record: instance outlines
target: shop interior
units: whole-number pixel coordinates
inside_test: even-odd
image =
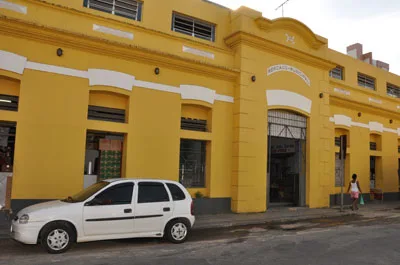
[[[101,180],[121,177],[122,161],[123,153],[124,134],[94,131],[88,131],[86,138],[86,148],[84,174],[84,188],[85,188]]]
[[[14,157],[15,144],[16,128],[16,123],[10,122],[0,122],[0,209],[6,206],[6,202],[7,190],[11,190],[11,187],[6,188],[10,182],[10,177],[11,179],[13,173]],[[7,195],[10,196],[10,194]]]

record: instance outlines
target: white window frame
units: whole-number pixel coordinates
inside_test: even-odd
[[[376,80],[375,78],[362,73],[358,72],[357,81],[358,85],[362,87],[364,87],[371,90],[376,90]],[[368,84],[372,84],[370,85]],[[373,84],[373,87],[372,85]]]
[[[175,32],[181,33],[187,35],[197,38],[214,42],[216,33],[215,28],[215,24],[208,22],[203,21],[189,16],[180,14],[173,11],[171,30]],[[186,20],[188,23],[188,25],[192,24],[191,27],[192,27],[191,31],[185,30],[176,26],[175,25],[176,18],[178,18],[182,20]],[[210,36],[208,37],[204,34],[196,32],[196,25],[199,26],[205,27],[209,27],[210,29]]]
[[[88,8],[102,12],[109,13],[118,16],[123,17],[137,21],[141,21],[142,19],[142,9],[143,3],[142,1],[132,0],[85,0],[84,2],[84,6]],[[129,13],[120,11],[116,11],[116,7],[122,7],[122,8],[136,12],[135,16]],[[132,5],[136,4],[136,10],[128,8],[129,7],[124,6],[120,6],[120,4],[125,4]],[[107,5],[111,5],[111,8],[106,8],[102,6],[97,5],[97,1],[103,3]]]
[[[398,98],[400,98],[400,87],[390,83],[387,83],[387,95],[391,97]]]

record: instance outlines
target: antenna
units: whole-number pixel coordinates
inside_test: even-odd
[[[289,0],[287,0],[284,2],[275,9],[275,11],[279,9],[280,7],[282,10],[282,18],[284,15],[284,5],[288,3],[287,2],[291,1]]]

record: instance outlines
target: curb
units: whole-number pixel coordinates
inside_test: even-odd
[[[293,222],[317,218],[325,218],[343,216],[357,215],[353,212],[349,212],[339,213],[341,212],[333,214],[313,214],[302,216],[290,216],[279,218],[264,219],[254,220],[232,221],[228,221],[216,224],[208,224],[202,225],[200,224],[196,226],[196,222],[192,230],[204,230],[209,229],[226,228],[238,226],[256,225],[271,223]]]

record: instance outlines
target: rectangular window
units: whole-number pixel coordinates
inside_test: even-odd
[[[394,85],[389,83],[387,83],[387,95],[392,96],[390,97],[400,98],[400,87]]]
[[[375,90],[375,78],[371,77],[361,73],[358,73],[358,85],[372,90]]]
[[[165,202],[170,201],[169,196],[165,188],[164,184],[157,182],[140,182],[139,184],[138,203],[146,203]]]
[[[341,80],[344,80],[343,71],[343,67],[339,66],[336,67],[329,72],[330,77]]]
[[[16,123],[12,122],[0,121],[0,172],[13,172],[14,158],[15,143],[16,135]]]
[[[377,143],[375,142],[370,142],[370,150],[376,151],[377,149]]]
[[[173,199],[173,201],[178,201],[187,199],[184,193],[181,189],[181,188],[176,185],[171,183],[167,183],[167,186],[169,189]]]
[[[196,131],[207,132],[207,122],[206,120],[202,120],[196,119],[186,118],[182,117],[181,120],[181,129],[184,130],[189,130]]]
[[[339,146],[340,148],[340,144],[341,142],[340,137],[335,137],[335,146]]]
[[[115,15],[124,17],[138,21],[141,21],[142,9],[143,4],[141,1],[131,0],[85,0],[84,5],[85,7],[97,10]]]
[[[102,192],[98,195],[96,197],[101,205],[118,205],[131,204],[132,200],[133,188],[133,183],[121,183],[123,184],[118,184],[109,188]]]
[[[17,96],[13,96],[0,94],[0,110],[13,111],[18,111],[18,107],[19,97]]]
[[[88,111],[88,119],[90,120],[94,120],[107,121],[112,122],[125,123],[125,110],[121,109],[110,108],[97,106],[90,106],[89,104]]]
[[[180,183],[187,187],[205,187],[206,165],[206,146],[207,142],[198,140],[181,139],[180,148],[180,168],[179,177]]]
[[[206,22],[190,17],[174,13],[173,12],[172,25],[172,31],[178,32],[184,34],[194,37],[199,38],[210,41],[215,41],[215,25],[210,23]]]

